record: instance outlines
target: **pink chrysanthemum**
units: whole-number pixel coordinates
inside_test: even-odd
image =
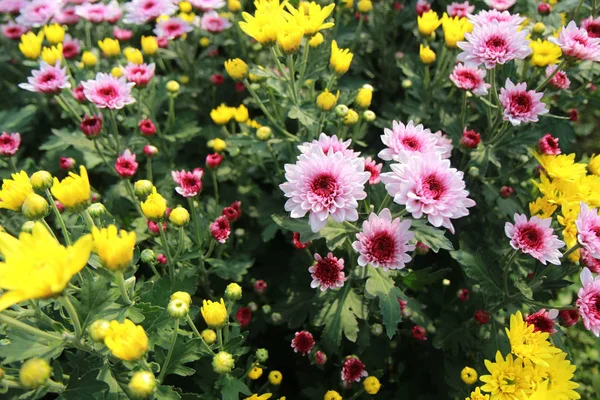
[[[415,6],[415,10],[418,16],[419,15],[420,16],[426,12],[431,10],[431,4],[426,0],[418,0]]]
[[[80,103],[82,103],[86,101],[86,97],[85,97],[83,85],[79,84],[71,91],[73,97]]]
[[[493,10],[483,10],[475,15],[469,15],[468,17],[470,21],[474,26],[479,27],[488,25],[494,23],[511,25],[517,28],[525,21],[526,17],[520,17],[519,14],[512,14],[507,11],[501,11]]]
[[[392,172],[382,174],[382,181],[385,185],[387,191],[397,204],[405,205],[408,212],[417,219],[427,215],[429,223],[436,227],[444,226],[454,233],[454,229],[451,220],[463,217],[469,214],[468,208],[475,206],[475,202],[467,197],[469,193],[465,188],[465,183],[463,179],[463,173],[451,167],[449,160],[439,160],[434,153],[422,156],[411,157],[406,164],[395,164],[391,166]]]
[[[56,65],[52,66],[41,60],[39,70],[32,70],[32,76],[28,78],[28,83],[22,83],[18,85],[21,88],[32,92],[45,93],[57,93],[67,88],[71,88],[66,71],[66,67],[61,69],[60,65],[60,61],[57,61]]]
[[[363,188],[371,173],[364,171],[364,161],[360,158],[349,158],[341,152],[335,152],[329,151],[326,155],[319,147],[309,154],[301,154],[295,164],[285,164],[287,182],[281,184],[280,188],[288,199],[285,205],[285,210],[291,212],[291,218],[302,218],[309,212],[309,223],[313,232],[317,232],[326,225],[329,215],[337,222],[348,221],[356,221],[358,217],[358,201],[367,197]]]
[[[352,158],[358,157],[360,153],[356,152],[349,148],[351,143],[351,139],[344,141],[335,135],[331,136],[327,136],[325,133],[321,133],[318,140],[314,140],[311,142],[306,142],[298,146],[301,153],[308,155],[320,148],[324,154],[341,152],[345,157]]]
[[[125,13],[126,13],[123,21],[128,24],[142,25],[163,15],[171,16],[178,8],[176,2],[169,0],[132,0],[124,5]]]
[[[21,36],[22,35],[29,31],[29,28],[23,25],[10,21],[7,23],[2,25],[1,29],[3,36],[9,39],[14,40],[20,40]]]
[[[146,86],[151,80],[154,76],[155,70],[155,63],[148,64],[144,63],[140,64],[134,64],[130,62],[122,70],[127,80],[134,83],[139,86],[142,87]]]
[[[98,73],[95,79],[82,82],[84,89],[84,93],[87,99],[99,108],[120,109],[129,104],[135,103],[135,99],[131,96],[131,90],[135,83],[127,83],[124,77],[117,78],[109,74],[103,73]]]
[[[81,47],[79,42],[77,39],[73,39],[70,35],[66,34],[63,43],[63,55],[65,59],[72,59],[76,57],[80,53]]]
[[[209,226],[210,232],[212,237],[220,243],[224,244],[230,236],[231,230],[230,223],[228,219],[224,216],[220,216]]]
[[[230,28],[232,25],[230,21],[226,18],[221,17],[216,11],[213,10],[208,12],[204,13],[200,21],[200,28],[207,31],[211,33],[217,33],[221,32],[226,29]]]
[[[527,90],[527,83],[524,82],[515,84],[507,78],[505,83],[505,87],[501,89],[499,99],[504,109],[503,114],[503,119],[510,122],[514,127],[524,122],[538,122],[538,116],[548,113],[549,111],[541,100],[543,93],[539,93],[534,90]]]
[[[558,38],[554,37],[550,37],[549,40],[560,47],[564,55],[573,57],[581,60],[600,61],[600,38],[590,37],[586,29],[578,28],[575,22],[571,21],[567,26],[561,29]]]
[[[432,134],[437,139],[437,146],[444,150],[440,154],[441,159],[445,159],[450,158],[452,153],[453,147],[453,143],[451,138],[440,130]]]
[[[459,89],[468,90],[479,96],[483,96],[488,94],[488,89],[492,86],[484,81],[487,71],[473,67],[469,67],[459,63],[454,68],[449,78]]]
[[[116,0],[112,0],[107,6],[106,10],[106,14],[105,21],[110,23],[113,24],[117,22],[118,22],[122,15],[122,10],[117,1]]]
[[[344,260],[334,257],[333,253],[329,252],[326,257],[322,257],[318,254],[315,253],[314,256],[316,263],[310,267],[308,269],[311,274],[312,280],[310,284],[311,288],[320,288],[321,292],[330,288],[333,289],[343,287],[346,278],[343,271],[344,267]]]
[[[315,341],[312,334],[308,331],[301,331],[295,333],[295,337],[291,340],[291,346],[296,353],[300,353],[304,356],[311,351],[315,344]]]
[[[582,249],[580,250],[581,260],[582,262],[585,267],[589,268],[592,272],[596,274],[600,274],[600,259],[596,258],[594,258],[586,249]]]
[[[556,236],[551,226],[552,218],[541,219],[534,215],[529,221],[524,214],[514,214],[515,221],[514,225],[509,222],[505,223],[505,233],[507,237],[511,239],[510,243],[513,248],[531,256],[537,259],[545,265],[548,262],[557,265],[561,264],[560,260],[561,254],[558,249],[564,247],[565,243]]]
[[[540,309],[539,311],[526,317],[525,320],[528,325],[534,325],[534,332],[543,332],[547,333],[552,334],[556,332],[555,324],[554,320],[558,317],[558,310],[552,310],[548,311],[545,309]]]
[[[90,115],[86,114],[82,119],[80,123],[80,128],[86,137],[90,138],[94,138],[99,136],[103,125],[103,116],[100,112],[96,115],[94,114]]]
[[[550,85],[558,89],[564,90],[569,89],[571,83],[565,71],[559,70],[549,81]],[[557,66],[555,65],[550,65],[546,67],[545,74],[547,78],[556,70]]]
[[[186,33],[192,31],[192,26],[188,23],[180,18],[176,17],[174,18],[170,18],[166,20],[163,20],[157,23],[156,27],[153,31],[157,37],[165,38],[169,40],[175,39],[180,37]]]
[[[485,0],[485,3],[490,7],[496,10],[500,11],[504,11],[513,6],[516,2],[516,0]]]
[[[27,1],[25,0],[0,0],[0,13],[13,14],[18,14],[22,8],[23,9],[27,4]]]
[[[382,142],[386,145],[385,149],[379,152],[378,156],[382,159],[388,161],[394,160],[400,162],[404,162],[413,155],[419,155],[436,154],[441,157],[444,150],[437,146],[437,140],[430,130],[424,127],[420,124],[415,126],[411,120],[406,126],[401,122],[393,121],[393,125],[392,129],[385,128],[384,133],[381,137]]]
[[[224,0],[190,0],[189,2],[195,7],[200,9],[201,10],[206,12],[207,11],[213,10],[221,8],[226,4]]]
[[[525,59],[532,51],[529,46],[528,31],[524,30],[519,31],[516,26],[509,24],[490,23],[486,25],[476,26],[472,32],[464,34],[466,41],[457,42],[458,47],[463,50],[457,57],[459,61],[463,62],[468,66],[477,66],[483,64],[488,69],[492,69],[498,64],[503,64],[515,59]]]
[[[595,336],[600,337],[600,276],[594,278],[591,272],[588,268],[584,268],[581,273],[580,277],[583,287],[578,290],[578,299],[576,303],[583,321],[585,328],[593,333]]]
[[[172,171],[171,174],[174,181],[178,186],[175,189],[176,192],[182,196],[188,198],[197,196],[202,190],[202,180],[204,172],[201,168],[196,168],[192,171],[187,171],[183,170],[179,171]]]
[[[406,263],[411,262],[411,257],[408,253],[415,250],[415,246],[408,242],[414,238],[414,233],[409,231],[412,221],[407,219],[402,221],[398,218],[393,219],[389,209],[385,208],[379,214],[371,213],[368,219],[363,222],[362,231],[356,234],[356,241],[352,243],[352,247],[360,254],[358,258],[358,264],[364,267],[369,264],[375,267],[381,267],[385,272],[389,269],[403,269]]]
[[[242,215],[241,201],[238,200],[233,202],[230,206],[223,208],[222,213],[222,215],[226,216],[229,220],[229,221],[234,222],[238,220]]]
[[[545,134],[538,142],[538,148],[541,154],[548,155],[557,155],[561,154],[561,150],[559,146],[559,139],[554,137],[549,133]]]
[[[21,138],[19,133],[14,133],[8,134],[7,132],[3,132],[0,136],[0,155],[9,157],[15,154],[18,150],[21,142]]]
[[[364,169],[370,173],[370,176],[368,182],[370,185],[374,185],[380,183],[380,176],[383,164],[378,164],[370,157],[364,158]]]
[[[361,378],[369,376],[365,368],[365,364],[361,360],[355,356],[348,356],[345,360],[342,369],[341,373],[341,377],[342,381],[347,383],[356,382],[360,382]]]
[[[138,167],[138,163],[136,161],[136,155],[131,153],[130,149],[126,149],[122,155],[118,157],[115,164],[115,168],[118,174],[123,178],[127,178],[133,176],[136,172]]]
[[[108,17],[108,8],[105,4],[101,3],[85,3],[75,8],[75,14],[87,21],[94,23],[100,23],[106,21]]]
[[[124,41],[129,40],[131,39],[133,35],[133,31],[131,30],[121,28],[117,26],[113,26],[113,35],[117,40]]]
[[[76,13],[75,7],[65,7],[58,12],[54,14],[53,22],[55,22],[64,25],[73,25],[77,23],[80,19],[80,18]]]
[[[481,135],[473,130],[468,130],[464,126],[462,136],[459,143],[462,147],[470,149],[475,149],[481,141]]]
[[[34,0],[24,5],[20,10],[20,14],[16,19],[17,23],[30,27],[39,27],[47,24],[60,9],[61,2],[54,0]]]
[[[302,249],[306,248],[310,245],[311,241],[308,241],[304,243],[300,241],[300,233],[298,232],[294,232],[293,235],[293,244],[296,249]]]
[[[462,3],[454,2],[447,6],[447,12],[450,17],[467,17],[467,15],[472,13],[475,9],[475,5],[470,5],[468,1]]]
[[[598,210],[594,208],[590,209],[587,204],[580,202],[580,211],[575,223],[578,231],[577,238],[580,245],[594,258],[600,258],[600,217],[598,214]]]
[[[581,21],[581,27],[587,31],[589,37],[594,38],[600,38],[600,17],[595,18],[595,19],[591,16],[589,16]]]

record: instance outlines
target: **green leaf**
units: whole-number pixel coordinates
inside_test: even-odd
[[[349,286],[348,287],[335,293],[336,298],[322,309],[315,318],[314,323],[317,326],[325,326],[322,337],[324,346],[331,352],[339,351],[341,343],[342,332],[346,338],[352,342],[356,342],[359,329],[357,318],[366,319],[362,305],[362,300]]]
[[[104,393],[109,389],[109,385],[106,383],[97,379],[100,370],[91,370],[79,378],[78,369],[74,369],[75,372],[71,374],[68,384],[65,390],[58,399],[61,400],[83,400],[88,399],[93,400],[100,399],[104,399]]]
[[[303,243],[320,238],[322,236],[318,233],[313,233],[308,222],[308,218],[294,219],[289,217],[285,217],[273,214],[272,218],[275,223],[281,227],[292,232],[298,232],[300,235],[300,239]]]
[[[533,293],[532,288],[528,286],[526,282],[520,279],[519,279],[514,282],[514,286],[518,289],[525,298],[532,300],[533,298]]]
[[[432,272],[433,269],[430,267],[412,271],[406,276],[402,279],[402,283],[412,290],[421,290],[431,283],[441,280],[451,269],[447,268],[442,269]]]
[[[311,114],[297,106],[293,105],[290,109],[287,116],[291,119],[297,119],[300,123],[306,127],[309,127],[315,124],[315,118]]]
[[[326,239],[326,243],[328,248],[332,251],[342,246],[348,237],[348,230],[343,223],[339,223],[329,218],[328,224],[319,231],[320,235]]]
[[[56,358],[63,352],[64,344],[60,339],[56,341],[29,335],[16,330],[10,330],[7,334],[5,339],[0,343],[0,356],[4,359],[3,363],[8,364],[16,361],[20,361],[28,359],[32,357],[51,358]]]
[[[101,318],[112,319],[118,315],[120,311],[119,305],[115,304],[115,301],[120,295],[117,289],[111,286],[111,282],[102,275],[88,274],[82,284],[81,291],[79,294],[79,299],[75,301],[77,310],[80,316],[82,327],[83,329],[96,320]]]
[[[239,400],[240,394],[247,395],[251,395],[252,393],[245,383],[239,379],[235,378],[230,375],[225,375],[220,378],[218,382],[222,387],[222,400]]]
[[[119,383],[110,367],[107,362],[98,372],[97,379],[104,382],[108,385],[108,392],[106,396],[106,400],[122,400],[130,398],[123,390],[121,385],[125,385],[128,383],[124,382]],[[127,375],[123,374],[123,378]]]
[[[0,112],[0,125],[3,131],[10,132],[21,132],[28,131],[30,121],[32,120],[35,115],[37,109],[35,105],[29,105],[18,109],[2,110]]]
[[[181,376],[189,376],[194,374],[195,370],[184,365],[185,364],[195,361],[201,358],[202,356],[211,355],[208,350],[203,347],[202,340],[198,338],[189,339],[179,334],[169,363],[166,367],[164,364],[166,357],[166,350],[156,347],[156,361],[166,369],[165,375],[173,374]]]
[[[389,272],[386,272],[379,268],[373,268],[366,266],[368,278],[365,287],[365,296],[372,299],[377,297],[379,300],[379,307],[388,337],[391,339],[396,332],[398,323],[402,321],[398,299],[403,297],[403,293],[395,284],[394,280],[389,276]]]
[[[449,250],[453,250],[453,246],[451,241],[445,237],[445,231],[431,226],[427,224],[426,220],[413,220],[411,228],[414,231],[416,240],[420,241],[428,246],[436,253],[441,249]]]
[[[225,280],[232,280],[237,282],[241,282],[248,269],[253,265],[254,261],[243,256],[236,259],[229,259],[225,260],[212,258],[205,259],[212,267],[209,271],[209,273],[213,273]]]
[[[496,276],[492,270],[493,266],[489,266],[482,260],[480,256],[473,253],[467,250],[458,250],[450,252],[450,255],[461,265],[465,275],[481,286],[482,289],[490,294],[501,294],[503,291]]]
[[[178,392],[177,392],[173,386],[169,386],[161,385],[157,387],[157,388],[154,395],[155,395],[156,400],[179,400],[182,398],[181,397]]]

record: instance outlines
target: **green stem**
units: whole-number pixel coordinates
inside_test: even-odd
[[[569,249],[564,253],[563,258],[567,258],[570,254],[577,250],[581,247],[580,243],[577,243]]]
[[[69,246],[71,245],[71,240],[70,235],[66,227],[66,225],[55,203],[49,190],[50,189],[46,189],[45,192],[46,195],[52,208],[56,218],[58,221],[66,243],[68,247]]]
[[[110,109],[108,113],[111,121],[114,138],[115,142],[116,152],[116,157],[120,156],[119,139],[119,133],[118,126],[114,110]]]
[[[217,330],[218,344],[218,348],[221,350],[223,350],[223,339],[222,328],[220,328]]]
[[[287,61],[289,72],[290,91],[291,91],[293,101],[295,105],[299,105],[298,100],[298,95],[296,90],[295,75],[295,71],[294,58],[292,54],[287,55]]]
[[[300,89],[304,83],[305,75],[308,62],[308,56],[310,47],[308,43],[308,40],[305,39],[305,43],[302,58],[301,68],[300,71],[299,79]]]
[[[44,225],[49,232],[50,232],[54,239],[58,240],[52,229],[45,220],[44,218],[41,218],[39,221]]]
[[[510,266],[511,266],[518,253],[518,250],[514,250],[507,261],[507,262],[504,268],[503,280],[504,284],[504,289],[505,293],[508,297],[509,294],[508,287],[508,282],[510,270]]]
[[[93,47],[91,39],[91,22],[85,22],[85,28],[86,46],[87,50],[91,51]]]
[[[175,277],[175,273],[173,261],[174,261],[171,256],[170,249],[165,232],[163,228],[162,220],[157,223],[159,229],[161,244],[164,250],[167,255],[167,263],[169,270],[169,275],[172,282]]]
[[[567,59],[566,58],[561,61],[561,62],[551,74],[537,87],[536,87],[535,91],[538,92],[542,90],[559,71],[565,67],[567,63]],[[581,1],[580,4],[581,6]]]
[[[350,47],[350,52],[352,52],[353,53],[360,39],[360,36],[362,29],[364,21],[365,16],[359,16],[359,20],[357,28],[355,32],[354,38],[352,43]]]
[[[190,197],[188,197],[189,212],[190,212],[192,219],[196,241],[196,243],[199,247],[201,241],[200,236],[200,228],[197,214],[195,205],[194,204],[194,199]]]
[[[8,159],[8,163],[10,167],[12,173],[17,173],[17,168],[16,166],[14,157],[9,157]]]
[[[0,313],[0,323],[11,327],[33,336],[36,336],[43,339],[55,341],[63,341],[63,337],[60,335],[55,333],[43,331],[37,328],[30,325],[24,323],[16,319],[11,317],[4,313]]]
[[[572,20],[577,20],[578,15],[581,7],[584,2],[584,0],[580,0],[575,10],[573,15]],[[595,1],[596,0],[592,0],[593,4]]]
[[[283,172],[280,167],[279,164],[278,160],[274,151],[270,143],[268,142],[267,141],[267,146],[270,153],[273,159],[274,164],[276,168],[277,174],[280,178],[281,177],[283,176]]]
[[[96,227],[95,226],[95,224],[92,218],[87,209],[85,209],[80,213],[83,218],[88,229],[91,233],[92,228]]]
[[[173,336],[171,346],[169,349],[166,357],[157,380],[162,383],[164,378],[172,356],[176,345],[179,328],[179,319],[175,319]]]
[[[72,303],[67,295],[62,295],[60,301],[69,316],[74,327],[76,339],[79,339],[82,335],[82,330],[80,321],[77,312]]]
[[[216,174],[216,170],[213,170],[211,173],[212,179],[215,195],[216,202],[218,205],[219,201],[219,191],[217,178]]]
[[[189,314],[186,317],[186,318],[188,325],[192,330],[195,335],[199,338],[200,338],[203,344],[210,353],[214,353],[210,347],[205,341],[201,334],[196,327],[192,319]]]
[[[120,272],[116,272],[117,284],[119,288],[121,296],[125,303],[129,306],[133,305],[133,303],[130,298],[128,294],[125,282],[124,276],[122,271],[118,271]]]
[[[153,178],[152,163],[152,159],[149,157],[147,157],[146,162],[146,171],[147,179],[152,182]]]
[[[183,227],[179,227],[178,229],[179,233],[178,243],[176,251],[174,263],[176,263],[183,249],[185,236]]]
[[[131,180],[126,179],[124,180],[126,188],[132,200],[139,215],[143,218],[145,218],[145,216],[138,201],[136,196],[135,195],[134,189],[130,181]]]
[[[463,95],[461,110],[460,119],[461,123],[460,127],[463,128],[465,127],[466,110],[467,102],[467,92],[465,91],[464,90]]]
[[[564,310],[571,310],[575,309],[575,306],[571,305],[563,306],[556,306],[548,304],[544,304],[539,302],[527,299],[524,299],[525,302],[530,305],[535,306],[541,309],[545,309],[549,310],[550,309],[554,309],[559,311]]]

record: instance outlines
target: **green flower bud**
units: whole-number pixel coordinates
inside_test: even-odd
[[[282,320],[282,316],[280,313],[276,312],[275,312],[271,314],[271,321],[276,324],[279,324]]]
[[[189,309],[189,304],[184,301],[179,299],[175,299],[170,301],[167,308],[169,315],[174,318],[184,318],[188,315]]]
[[[381,324],[377,323],[376,323],[371,326],[371,333],[375,336],[380,336],[383,332],[383,327]]]
[[[373,111],[369,110],[367,110],[363,112],[363,117],[367,122],[371,122],[375,121],[376,117],[376,115]]]
[[[402,88],[406,89],[411,88],[413,84],[411,80],[410,79],[406,79],[401,82]]]
[[[342,104],[335,106],[335,113],[340,117],[344,117],[348,114],[349,110],[349,109],[346,105]]]
[[[105,206],[101,203],[95,203],[91,205],[90,205],[87,210],[90,215],[91,216],[95,218],[99,218],[103,216],[106,212],[106,210]]]
[[[242,295],[242,289],[240,285],[236,283],[231,283],[226,287],[225,294],[225,295],[228,300],[235,301],[241,299]]]
[[[221,374],[225,374],[231,372],[234,366],[234,361],[233,357],[229,352],[221,351],[214,356],[212,361],[212,365],[215,372]]]
[[[139,399],[143,399],[149,397],[154,391],[156,387],[157,382],[155,377],[153,373],[146,371],[137,371],[133,376],[129,382],[128,387],[131,392],[135,398]]]
[[[474,166],[473,166],[469,168],[468,172],[469,176],[474,177],[478,177],[480,174],[480,172],[478,168]]]
[[[32,221],[27,221],[22,225],[21,230],[23,232],[28,233],[32,233],[35,223]]]
[[[49,210],[49,204],[45,198],[35,193],[30,193],[26,198],[22,206],[21,211],[25,217],[31,220],[36,220],[44,218],[48,214]]]
[[[258,139],[262,141],[264,141],[268,140],[272,136],[272,132],[271,128],[267,126],[263,126],[258,129],[256,133]]]
[[[264,364],[268,360],[269,356],[268,350],[263,348],[261,348],[256,350],[255,356],[258,362]]]
[[[53,183],[53,178],[51,174],[47,171],[42,170],[36,172],[31,176],[30,181],[32,185],[35,190],[43,191],[52,187]]]
[[[141,259],[143,263],[150,264],[156,262],[156,256],[153,250],[149,249],[146,249],[142,251],[141,255]]]

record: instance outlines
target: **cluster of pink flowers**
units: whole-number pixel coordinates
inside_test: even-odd
[[[128,24],[142,25],[163,15],[169,16],[175,13],[178,8],[176,2],[169,0],[132,0],[124,5],[125,13],[123,21]]]
[[[524,214],[514,214],[515,223],[506,222],[505,227],[505,233],[507,237],[511,239],[510,244],[514,249],[530,255],[544,264],[548,262],[557,265],[561,264],[560,258],[561,254],[558,249],[564,247],[565,243],[558,238],[551,226],[552,218],[541,219],[534,215],[529,221]]]
[[[182,19],[178,17],[174,17],[159,21],[156,26],[154,30],[155,35],[160,38],[171,40],[178,38],[189,32],[193,29],[191,25]]]
[[[220,243],[225,244],[231,233],[231,223],[234,222],[240,218],[242,214],[241,203],[240,201],[236,201],[229,206],[230,207],[225,207],[222,211],[222,215],[216,218],[214,222],[210,225],[209,229],[212,237]]]

